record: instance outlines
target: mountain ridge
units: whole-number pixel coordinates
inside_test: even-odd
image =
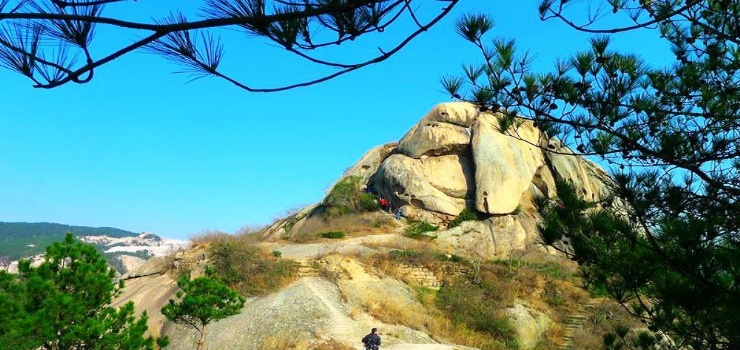
[[[133,268],[140,266],[147,259],[154,256],[161,256],[186,246],[186,241],[165,238],[149,232],[137,233],[113,227],[98,227],[71,225],[47,222],[0,222],[0,269],[13,271],[17,260],[22,259],[39,260],[44,252],[46,247],[55,242],[63,240],[67,232],[71,232],[80,240],[94,245],[103,253],[109,263],[118,273],[122,274]]]

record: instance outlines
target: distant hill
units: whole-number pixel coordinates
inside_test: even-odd
[[[67,232],[71,232],[78,236],[100,236],[104,235],[117,238],[126,237],[133,237],[139,235],[137,233],[110,227],[98,227],[74,226],[54,223],[0,222],[0,260],[15,260],[44,252],[46,247],[54,242],[62,240]]]

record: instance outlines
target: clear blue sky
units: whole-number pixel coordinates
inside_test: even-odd
[[[549,68],[554,60],[585,47],[589,35],[579,35],[555,21],[539,22],[536,1],[502,1],[464,0],[451,15],[388,61],[316,86],[272,94],[249,93],[213,77],[187,83],[189,77],[170,73],[181,68],[149,53],[133,53],[98,70],[92,83],[49,90],[35,90],[27,79],[0,69],[0,221],[55,222],[77,225],[111,226],[138,232],[147,231],[174,238],[183,238],[208,230],[236,231],[240,226],[266,224],[290,208],[317,202],[343,171],[374,146],[397,140],[436,103],[450,100],[438,82],[443,75],[461,73],[461,64],[481,62],[474,48],[456,35],[452,24],[458,16],[474,8],[491,14],[495,20],[494,36],[517,38],[519,46],[536,54],[538,66]],[[227,42],[225,63],[234,76],[269,86],[315,77],[317,68],[297,60],[256,38],[227,34],[241,40]],[[144,18],[169,11],[161,1],[137,1],[107,7],[108,17],[122,10],[129,16]],[[660,45],[655,34],[640,34],[616,40],[620,47],[647,54]],[[103,51],[112,43],[129,41],[131,37],[103,29],[93,45]],[[356,46],[368,48],[389,47],[384,42],[358,42]],[[348,46],[340,54],[349,58],[363,51]]]

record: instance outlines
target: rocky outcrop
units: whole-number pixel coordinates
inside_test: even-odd
[[[386,193],[392,191],[393,195],[385,194],[386,198],[396,197],[393,202],[406,204],[425,210],[451,215],[456,215],[466,207],[466,198],[471,192],[473,182],[472,175],[472,165],[468,158],[455,155],[449,155],[420,159],[411,158],[402,154],[394,154],[384,161],[376,176],[382,180],[375,182],[375,188]]]
[[[500,112],[480,112],[475,105],[459,102],[438,104],[406,133],[400,141],[373,148],[343,175],[338,181],[350,176],[359,177],[368,188],[390,201],[393,210],[399,210],[405,218],[427,221],[443,228],[436,235],[437,243],[454,254],[472,256],[482,255],[490,257],[502,256],[514,249],[528,249],[538,241],[537,228],[538,216],[533,199],[540,197],[553,198],[556,194],[555,181],[571,181],[586,200],[600,201],[609,192],[608,185],[610,180],[607,174],[595,164],[575,154],[558,140],[550,138],[530,121],[516,118],[512,125],[502,131],[502,124],[512,124]],[[310,207],[275,224],[263,233],[270,239],[283,237],[302,224],[322,206]],[[477,212],[482,220],[467,226],[445,230],[448,223],[466,209]]]
[[[483,114],[473,126],[474,136],[472,141],[473,157],[476,168],[475,175],[475,206],[478,211],[490,214],[507,214],[513,212],[519,204],[522,194],[528,190],[537,171],[544,163],[544,157],[541,150],[537,147],[541,134],[531,123],[524,123],[513,131],[501,131],[499,127],[499,118],[491,114]]]
[[[470,129],[456,125],[440,122],[429,122],[424,124],[418,124],[400,141],[398,146],[400,153],[412,158],[419,158],[429,156],[435,156],[465,152],[469,146],[471,138]]]
[[[545,152],[553,175],[555,179],[571,181],[575,188],[581,189],[583,198],[593,201],[598,201],[602,199],[603,195],[609,193],[608,189],[605,185],[609,181],[608,176],[605,171],[593,163],[581,157],[574,156],[572,151],[557,140],[552,139],[546,147],[552,152]]]
[[[463,249],[462,254],[481,251],[489,256],[498,256],[512,249],[525,249],[537,239],[536,228],[537,216],[532,199],[542,196],[555,197],[555,180],[571,181],[586,199],[598,201],[608,192],[607,184],[609,180],[605,172],[592,162],[578,156],[555,139],[550,139],[529,121],[520,119],[505,130],[501,130],[502,118],[501,113],[481,112],[472,104],[456,102],[437,105],[406,133],[397,145],[390,144],[370,150],[345,176],[360,176],[381,196],[389,199],[395,209],[399,208],[405,217],[426,221],[443,226],[465,209],[480,213],[489,218],[470,226],[437,233],[440,244],[452,250]]]
[[[519,349],[524,350],[533,349],[540,344],[550,326],[551,321],[547,315],[527,307],[521,303],[516,303],[506,311],[517,334]]]

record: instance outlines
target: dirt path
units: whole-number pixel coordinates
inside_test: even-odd
[[[354,320],[349,317],[345,311],[340,309],[341,305],[336,301],[331,300],[327,296],[326,292],[322,292],[321,279],[317,277],[310,277],[306,278],[302,278],[300,282],[304,284],[309,291],[324,304],[328,313],[328,319],[327,323],[331,326],[332,337],[340,341],[350,343],[357,343],[361,339],[363,330]]]
[[[381,347],[382,350],[456,350],[473,349],[471,348],[456,346],[441,344],[396,344],[385,347]]]
[[[383,245],[392,243],[397,245],[406,243],[410,245],[417,242],[411,239],[394,233],[389,234],[370,235],[352,238],[338,242],[329,242],[298,244],[284,244],[270,243],[262,244],[269,250],[277,250],[281,252],[283,258],[298,259],[316,258],[333,253],[337,253],[343,255],[371,254],[377,251],[366,245]]]

